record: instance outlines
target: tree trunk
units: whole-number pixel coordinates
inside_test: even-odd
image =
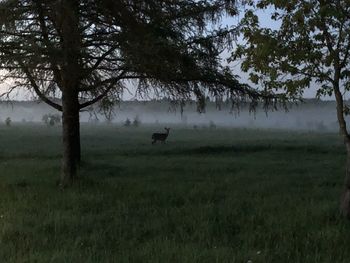
[[[77,175],[77,167],[80,161],[80,131],[79,114],[79,110],[78,93],[73,89],[64,92],[62,97],[63,115],[63,150],[62,169],[60,185],[63,187],[72,184]]]
[[[77,126],[76,137],[76,142],[75,140],[76,146],[75,148],[76,150],[75,156],[77,164],[79,167],[81,163],[81,149],[80,132],[80,121],[79,110],[78,108],[78,112],[77,116],[78,120]]]
[[[77,168],[80,161],[80,134],[79,111],[79,103],[78,96],[80,80],[81,68],[79,62],[80,57],[81,39],[79,28],[79,0],[62,0],[60,6],[61,8],[60,13],[62,17],[61,28],[63,57],[62,74],[62,99],[63,121],[63,158],[62,163],[61,186],[65,187],[66,186],[72,184],[77,175]]]
[[[336,110],[337,108],[337,117],[339,125],[339,131],[342,136],[344,140],[344,144],[346,148],[347,155],[346,166],[346,171],[344,183],[344,188],[341,196],[340,209],[341,212],[344,217],[350,220],[350,136],[347,129],[347,125],[344,113],[344,100],[342,92],[340,90],[340,81],[341,69],[339,59],[339,53],[334,60],[334,76],[333,87],[336,101],[337,105]]]
[[[347,151],[346,169],[346,173],[344,183],[344,189],[341,198],[341,212],[343,216],[350,220],[350,140],[347,140],[345,143]]]

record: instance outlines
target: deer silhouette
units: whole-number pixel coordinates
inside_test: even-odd
[[[152,144],[154,144],[158,141],[162,141],[160,142],[165,143],[165,141],[167,138],[169,134],[170,128],[164,128],[166,131],[166,133],[153,133],[152,136]]]

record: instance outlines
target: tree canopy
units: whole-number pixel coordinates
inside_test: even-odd
[[[202,103],[206,93],[215,96],[227,96],[233,99],[257,99],[259,94],[245,85],[240,84],[230,70],[222,66],[219,54],[230,44],[237,33],[236,28],[220,27],[219,22],[224,15],[233,16],[237,11],[234,1],[102,1],[13,0],[0,3],[3,23],[0,33],[0,57],[2,62],[6,62],[0,67],[9,71],[8,77],[16,79],[17,86],[27,87],[32,90],[45,102],[62,111],[62,106],[50,98],[60,97],[66,77],[74,75],[76,90],[79,94],[80,108],[84,108],[102,99],[108,100],[119,99],[131,80],[137,85],[137,93],[141,96],[167,96],[175,99],[195,97]]]
[[[324,1],[320,0],[306,1],[285,1],[266,0],[262,1],[253,1],[257,5],[251,4],[254,8],[246,10],[241,29],[246,42],[239,47],[234,54],[233,58],[243,57],[242,70],[250,72],[250,79],[255,83],[259,83],[272,90],[284,89],[291,95],[301,95],[305,88],[309,87],[312,82],[317,82],[317,96],[327,95],[331,96],[334,92],[333,82],[338,76],[341,89],[348,90],[350,73],[349,63],[350,41],[349,35],[350,31],[350,3],[346,1]],[[271,19],[277,21],[280,26],[276,29],[260,27],[259,18],[254,9],[265,9],[273,7]]]

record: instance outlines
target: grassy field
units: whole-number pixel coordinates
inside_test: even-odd
[[[289,262],[293,263],[350,262],[350,224],[340,217],[337,208],[343,179],[345,154],[338,134],[296,133],[273,131],[235,129],[197,130],[173,127],[167,145],[151,145],[150,135],[157,127],[126,128],[114,126],[82,126],[83,165],[79,172],[81,178],[74,187],[63,191],[58,190],[55,183],[60,173],[60,129],[41,126],[15,125],[11,127],[0,126],[0,262],[230,262]]]

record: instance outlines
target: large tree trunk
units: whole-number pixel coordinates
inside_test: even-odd
[[[344,188],[341,196],[340,209],[343,216],[350,220],[350,136],[347,129],[347,125],[344,114],[344,103],[343,96],[341,92],[339,87],[340,77],[340,73],[339,66],[335,66],[335,76],[333,85],[337,106],[337,117],[341,134],[344,140],[344,144],[346,148],[347,155],[346,166],[346,171],[344,183]],[[337,65],[340,63],[336,63]]]
[[[76,143],[75,150],[76,150],[75,154],[75,158],[78,166],[80,166],[81,162],[81,149],[80,132],[80,123],[79,108],[78,111],[77,115],[78,122],[76,126],[77,128],[76,134],[76,138],[75,143]]]
[[[81,70],[79,63],[80,56],[81,40],[79,28],[79,1],[75,0],[64,0],[60,2],[61,4],[61,8],[60,13],[62,17],[61,26],[63,53],[62,86],[62,99],[63,121],[63,158],[62,163],[61,186],[66,186],[72,183],[76,177],[77,173],[77,167],[80,162],[80,134],[79,111],[79,102],[78,98]]]
[[[345,143],[347,151],[346,169],[346,173],[344,183],[344,187],[343,192],[341,198],[341,212],[343,216],[350,220],[350,142],[348,139]]]
[[[62,169],[60,185],[63,187],[72,184],[77,175],[77,167],[80,161],[80,134],[79,111],[78,93],[73,89],[65,91],[62,97],[63,115],[63,150]]]

